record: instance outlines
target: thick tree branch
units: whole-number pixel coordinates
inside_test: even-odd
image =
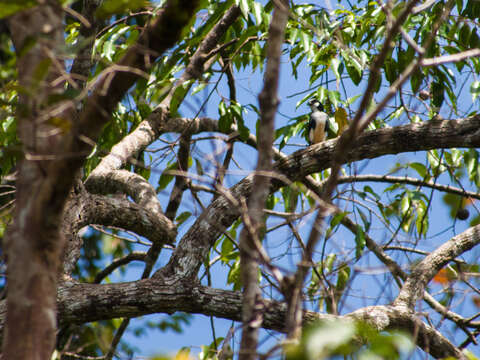
[[[142,208],[158,218],[156,222],[163,225],[157,229],[159,233],[155,236],[157,240],[162,238],[161,244],[172,244],[175,242],[176,232],[175,224],[163,214],[160,203],[157,197],[155,190],[150,183],[141,176],[135,173],[125,170],[116,170],[103,173],[98,172],[89,178],[91,180],[86,182],[86,189],[93,193],[103,193],[107,194],[120,192],[129,196]]]
[[[54,112],[60,119],[69,119],[72,107],[49,103],[48,99],[63,93],[65,68],[62,58],[63,33],[62,8],[54,2],[43,2],[15,14],[9,20],[10,31],[17,56],[18,86],[23,90],[18,92],[17,117],[17,132],[22,144],[21,150],[23,154],[18,156],[18,176],[16,180],[16,204],[13,224],[9,227],[3,244],[7,259],[7,272],[8,280],[6,332],[3,341],[3,357],[7,359],[49,359],[54,348],[56,324],[55,295],[60,256],[64,239],[58,231],[62,208],[70,183],[54,177],[50,179],[49,162],[45,160],[52,154],[56,157],[59,153],[62,135],[50,121]],[[56,184],[63,192],[64,198],[59,201],[55,198]],[[40,63],[43,67],[39,74]]]
[[[77,223],[78,228],[88,225],[93,224],[116,227],[132,231],[148,239],[154,243],[164,244],[171,239],[171,230],[165,222],[154,213],[142,206],[140,206],[125,199],[100,196],[86,193],[82,200],[83,204],[78,215],[81,221]]]
[[[173,221],[175,218],[176,213],[180,205],[183,193],[186,189],[186,177],[178,175],[180,176],[176,176],[174,185],[172,190],[170,196],[169,202],[165,213],[167,218]],[[178,153],[177,158],[178,170],[181,172],[188,172],[188,161],[190,154],[190,139],[191,139],[189,135],[183,135],[180,140]]]
[[[422,299],[424,291],[427,285],[438,272],[441,268],[461,254],[469,250],[480,243],[480,224],[468,229],[462,233],[454,237],[439,247],[423,259],[420,263],[415,266],[401,290],[399,295],[395,301],[396,305],[403,305],[411,309],[415,307],[417,301]]]
[[[181,282],[172,279],[161,282],[151,279],[147,279],[128,283],[108,284],[102,285],[69,283],[59,287],[58,296],[59,323],[78,324],[121,317],[135,317],[155,313],[172,313],[179,311],[202,314],[237,321],[241,321],[242,296],[240,292],[217,289]],[[363,308],[343,316],[337,316],[304,311],[303,318],[305,323],[317,320],[353,319],[365,321],[379,331],[395,329],[400,329],[417,336],[417,345],[438,359],[449,355],[462,358],[460,351],[439,333],[422,322],[412,313],[408,311],[403,307],[385,306],[372,306]],[[263,327],[281,332],[285,332],[285,324],[286,304],[264,299],[265,306]],[[0,309],[1,319],[4,319],[5,309],[4,302],[0,302]]]
[[[383,250],[368,234],[365,234],[366,245],[369,250],[373,252],[378,259],[387,266],[392,275],[393,275],[404,281],[408,279],[408,274],[389,256]],[[433,309],[446,318],[454,322],[459,326],[462,327],[466,326],[474,328],[480,326],[479,322],[473,323],[469,323],[467,319],[449,310],[432,297],[426,290],[423,295],[423,298]],[[347,217],[344,217],[341,222],[345,226],[355,235],[357,230],[355,223]],[[400,289],[402,287],[400,282],[396,279]]]
[[[403,152],[422,151],[441,148],[464,147],[480,147],[480,116],[475,116],[468,119],[453,121],[454,120],[433,121],[371,131],[361,134],[352,145],[352,149],[346,155],[344,161],[350,162],[374,158],[389,154],[397,154]],[[179,243],[169,263],[156,274],[162,276],[178,272],[189,278],[197,273],[198,269],[211,246],[216,240],[233,222],[240,215],[238,209],[233,208],[225,196],[221,196],[210,204],[188,231]],[[274,163],[274,170],[294,181],[299,180],[310,174],[324,170],[331,167],[337,139],[333,139],[298,151]],[[231,188],[230,193],[233,198],[239,199],[243,197],[248,198],[251,190],[253,176],[250,175]],[[284,184],[277,179],[273,179],[270,191],[275,191]]]

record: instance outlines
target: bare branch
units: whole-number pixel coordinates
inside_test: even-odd
[[[420,62],[421,66],[427,67],[432,66],[436,66],[448,63],[453,63],[462,61],[469,58],[474,57],[480,56],[480,49],[476,48],[477,49],[472,49],[468,50],[455,54],[449,55],[433,58],[428,59],[424,59]]]
[[[258,332],[262,322],[263,305],[260,301],[261,292],[257,280],[258,274],[259,254],[257,248],[261,244],[256,240],[265,224],[263,218],[263,210],[269,192],[270,178],[260,173],[272,171],[272,150],[275,130],[274,125],[275,115],[278,105],[277,95],[280,69],[280,60],[286,25],[288,18],[288,1],[282,0],[280,4],[276,3],[268,33],[266,56],[266,68],[264,80],[264,87],[259,95],[260,113],[260,123],[258,131],[258,159],[256,172],[253,178],[253,190],[248,201],[248,211],[246,215],[251,223],[251,229],[244,227],[240,235],[240,255],[244,300],[242,311],[243,326],[239,357],[242,360],[253,360],[257,358]]]
[[[408,177],[404,177],[376,175],[353,175],[355,176],[341,177],[337,180],[339,184],[345,183],[360,182],[380,182],[393,183],[406,184],[423,187],[426,187],[441,191],[458,195],[471,198],[480,199],[480,194],[475,192],[463,190],[464,189],[434,183],[430,181],[426,181],[419,179]]]
[[[121,258],[115,259],[106,267],[95,276],[94,283],[99,284],[105,278],[118,268],[122,266],[126,265],[133,261],[144,261],[147,253],[141,252],[132,252]]]
[[[185,176],[176,176],[175,181],[166,210],[166,217],[172,221],[174,220],[177,210],[180,205],[183,193],[186,189],[186,184],[187,182]],[[188,171],[188,161],[190,153],[190,136],[186,135],[183,135],[180,140],[177,163],[179,171],[184,172]]]

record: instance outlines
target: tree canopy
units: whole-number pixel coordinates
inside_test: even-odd
[[[1,1],[0,12],[0,230],[3,274],[0,325],[4,359],[106,359],[145,356],[137,347],[137,336],[159,330],[157,354],[173,351],[164,341],[169,330],[183,334],[185,347],[175,357],[256,359],[260,358],[320,359],[343,355],[357,359],[423,357],[477,359],[480,324],[479,248],[480,238],[479,186],[480,102],[480,3],[474,0],[422,1],[343,1],[165,0],[157,2],[104,0],[52,1]],[[330,119],[327,141],[309,146],[306,140],[309,99],[319,99]],[[189,322],[199,314],[209,317],[212,338],[199,352],[190,350]],[[231,320],[231,329],[224,334],[214,330],[217,319]],[[130,321],[143,316],[142,326]]]

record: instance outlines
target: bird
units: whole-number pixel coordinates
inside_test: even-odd
[[[312,99],[307,102],[311,109],[310,118],[308,125],[308,138],[310,145],[322,142],[326,139],[327,131],[329,124],[328,116],[319,100],[315,98]]]

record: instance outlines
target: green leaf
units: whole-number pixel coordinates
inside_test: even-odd
[[[239,3],[240,8],[243,15],[247,20],[249,14],[250,8],[249,4],[250,0],[240,0]]]
[[[432,173],[436,176],[439,175],[445,171],[446,171],[446,167],[442,164],[440,157],[439,159],[438,151],[436,150],[432,150],[427,152],[427,159],[429,162],[432,169]]]
[[[178,110],[178,108],[184,99],[190,87],[190,86],[193,82],[193,80],[189,80],[184,83],[180,86],[175,89],[170,106],[170,110],[171,114],[176,114]]]
[[[225,114],[220,116],[218,124],[220,132],[227,133],[230,131],[233,121],[233,117],[230,112],[225,112]]]
[[[256,20],[257,25],[261,25],[262,23],[262,16],[263,8],[261,4],[255,1],[253,3],[253,10],[254,16]]]
[[[350,271],[351,273],[350,267],[344,265],[339,269],[337,281],[336,288],[339,291],[343,291],[346,287],[347,284],[350,277]]]
[[[414,163],[409,163],[408,166],[413,169],[419,174],[422,179],[426,179],[430,176],[428,176],[428,171],[425,165],[422,164],[417,162],[412,162]]]
[[[469,180],[472,181],[474,180],[477,174],[478,164],[478,152],[474,149],[470,149],[464,152],[464,161],[467,168],[468,176],[469,174]]]
[[[147,1],[143,0],[104,0],[94,13],[99,18],[104,19],[116,14],[120,14],[139,9],[147,5]]]
[[[363,70],[362,66],[356,57],[352,55],[345,51],[342,54],[344,58],[346,69],[351,79],[355,85],[359,84],[362,78]]]
[[[443,103],[444,99],[444,86],[438,82],[433,82],[432,85],[431,89],[432,95],[432,105],[437,108],[440,108]]]
[[[480,95],[480,81],[477,80],[472,82],[470,87],[470,91],[472,95],[472,102],[475,102],[476,98]]]
[[[348,213],[349,212],[338,212],[340,213],[336,213],[332,218],[331,223],[330,221],[330,226],[333,228],[337,226],[343,219]]]
[[[355,238],[356,248],[356,252],[355,252],[357,261],[361,256],[362,254],[366,244],[366,240],[365,235],[363,228],[359,225],[357,225],[356,237]]]
[[[391,83],[392,83],[396,80],[397,76],[397,68],[396,63],[391,57],[387,57],[387,58],[384,63],[385,76],[387,80]]]
[[[372,186],[366,185],[363,189],[365,193],[369,193],[378,201],[380,200],[380,196],[375,192],[373,190],[371,187]]]
[[[359,212],[360,218],[361,218],[365,228],[365,232],[368,232],[370,228],[371,224],[371,223],[368,218],[360,208],[357,208],[358,214]]]
[[[238,120],[238,127],[239,135],[241,140],[246,141],[248,140],[250,134],[250,130],[246,127],[242,118],[239,122]]]
[[[342,345],[346,344],[352,340],[356,333],[355,323],[349,321],[335,321],[323,322],[306,331],[304,343],[304,349],[306,356],[301,358],[310,359],[324,359]]]
[[[227,262],[231,260],[232,260],[231,255],[234,251],[234,245],[232,241],[227,237],[226,236],[222,243],[221,250],[221,255],[222,261],[226,263]]]
[[[406,193],[404,193],[404,195],[401,200],[400,207],[400,209],[402,216],[405,216],[410,209],[411,202],[410,199],[409,195]]]
[[[281,189],[281,192],[283,196],[285,207],[285,211],[288,212],[295,212],[296,206],[297,208],[298,199],[300,194],[299,191],[292,187],[288,186]]]
[[[8,17],[20,11],[22,11],[35,6],[39,3],[35,0],[3,0],[1,5],[0,8],[0,19]]]
[[[332,253],[328,254],[323,264],[323,268],[324,270],[327,274],[332,272],[333,266],[335,262],[336,258],[336,254],[335,253]]]
[[[184,212],[183,212],[176,217],[177,226],[179,226],[184,222],[192,215],[191,212],[186,211]]]
[[[178,167],[177,161],[166,168],[162,173],[159,179],[157,188],[157,192],[158,192],[166,188],[171,181],[173,180],[174,176],[168,173],[172,170],[176,170]]]
[[[307,33],[303,31],[301,31],[301,42],[304,50],[307,54],[310,51],[311,47],[312,37]]]
[[[299,29],[297,28],[292,28],[290,31],[288,38],[289,42],[293,45],[298,37],[299,33]],[[289,55],[292,60],[298,53],[299,52],[294,51],[294,49],[293,48]]]
[[[473,29],[471,34],[469,42],[470,42],[470,48],[474,49],[476,48],[480,48],[480,38],[478,34],[476,29]]]
[[[341,63],[339,59],[335,57],[330,60],[330,65],[333,72],[336,78],[339,80],[341,79],[341,70],[344,70],[340,68]]]
[[[464,24],[461,28],[459,34],[459,40],[463,46],[467,48],[469,45],[469,41],[471,33],[470,31],[470,27],[466,24]]]
[[[421,236],[426,236],[428,228],[428,219],[427,212],[426,214],[427,208],[425,202],[421,201],[418,201],[414,204],[416,204],[416,220],[415,222],[418,234]]]
[[[233,285],[233,290],[237,291],[241,290],[242,285],[241,281],[240,266],[240,259],[238,259],[230,270],[227,276],[227,283]]]
[[[414,71],[410,79],[411,88],[414,93],[417,93],[423,81],[424,77],[423,72],[419,70],[415,70],[417,71]]]

